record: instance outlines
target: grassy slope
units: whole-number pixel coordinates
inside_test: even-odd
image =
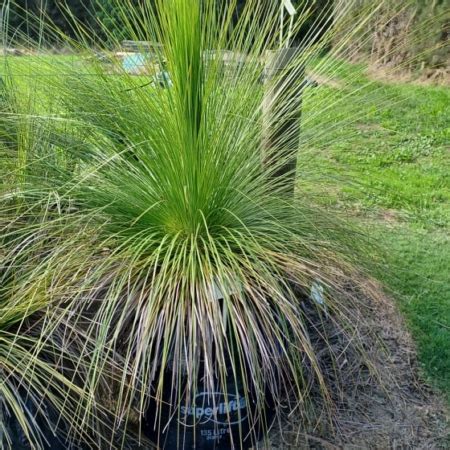
[[[350,209],[371,228],[373,237],[385,243],[388,257],[394,268],[390,273],[381,267],[381,276],[394,292],[401,309],[404,313],[418,345],[420,359],[431,380],[442,389],[450,402],[450,122],[450,89],[435,87],[373,83],[368,85],[361,68],[347,66],[336,71],[330,68],[322,86],[311,91],[306,95],[304,107],[304,148],[309,149],[299,161],[303,171],[300,186],[311,194],[319,195],[319,200],[335,207]],[[339,177],[340,172],[350,174],[352,182]],[[316,116],[317,104],[328,110]],[[351,92],[349,99],[333,105],[333,101],[342,99]],[[318,176],[321,180],[321,190],[317,191]],[[322,135],[319,131],[325,127],[328,131]]]

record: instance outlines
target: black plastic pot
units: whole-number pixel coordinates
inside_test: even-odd
[[[266,395],[267,400],[262,414],[257,415],[256,398],[255,392],[245,392],[245,383],[230,376],[226,387],[213,393],[204,393],[202,381],[198,380],[196,394],[187,405],[175,407],[170,405],[174,403],[171,382],[173,373],[169,369],[165,373],[167,377],[166,387],[163,392],[161,404],[158,405],[155,401],[151,402],[144,418],[143,432],[162,449],[173,450],[241,450],[248,449],[261,439],[268,427],[273,421],[275,415],[273,401],[269,400],[270,396]],[[181,382],[188,383],[185,378]],[[256,415],[261,418],[255,420]],[[231,367],[228,372],[232,374]]]

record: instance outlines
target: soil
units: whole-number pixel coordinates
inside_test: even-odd
[[[355,308],[353,320],[357,321],[358,336],[353,338],[331,319],[319,317],[314,307],[305,304],[309,317],[313,317],[310,327],[314,345],[332,397],[332,410],[330,415],[325,414],[323,395],[312,390],[312,417],[309,421],[294,415],[282,421],[282,434],[274,429],[270,437],[270,444],[262,445],[260,449],[283,450],[312,449],[371,449],[375,450],[400,449],[450,449],[450,428],[449,415],[442,397],[425,382],[417,361],[416,351],[411,337],[392,300],[386,297],[368,297],[356,291],[353,296]]]

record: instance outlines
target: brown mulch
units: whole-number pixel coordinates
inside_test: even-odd
[[[261,447],[276,450],[319,449],[371,449],[375,450],[402,449],[450,449],[450,426],[448,411],[442,398],[425,382],[419,367],[413,341],[391,299],[385,297],[369,298],[357,291],[355,295],[357,308],[349,308],[354,314],[352,321],[357,324],[358,336],[351,336],[329,318],[319,317],[312,306],[305,305],[308,315],[316,318],[311,321],[311,332],[319,361],[331,393],[333,404],[331,415],[324,414],[323,396],[318,392],[312,391],[311,419],[307,421],[294,414],[289,418],[283,420],[281,433],[273,429],[269,444]],[[328,343],[324,344],[324,334]]]

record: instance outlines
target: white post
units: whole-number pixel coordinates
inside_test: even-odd
[[[266,61],[265,76],[266,90],[263,107],[263,164],[268,168],[273,167],[273,178],[284,177],[286,192],[293,195],[295,186],[296,167],[300,133],[300,120],[301,114],[303,69],[294,64],[299,48],[283,48],[278,50],[268,52]]]

